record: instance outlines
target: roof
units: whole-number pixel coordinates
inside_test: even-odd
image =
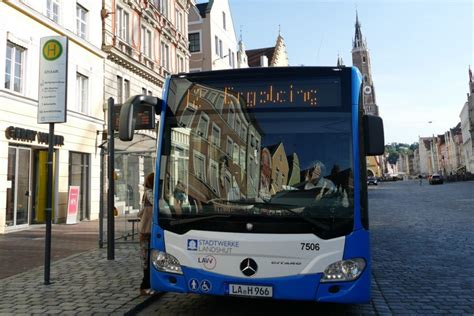
[[[246,50],[246,54],[248,58],[248,63],[249,67],[260,67],[260,57],[265,55],[268,59],[268,61],[269,67],[273,57],[275,51],[275,47],[266,47],[268,48],[254,49],[250,50]]]
[[[210,0],[209,2],[204,3],[196,4],[196,8],[198,9],[201,16],[201,17],[205,18],[206,14],[210,12],[212,8],[214,0]]]
[[[267,146],[266,147],[270,152],[272,156],[273,156],[276,151],[280,145],[281,143],[282,142],[275,144]]]

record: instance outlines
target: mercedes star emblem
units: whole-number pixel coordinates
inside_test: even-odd
[[[241,262],[240,267],[241,272],[246,276],[249,277],[257,273],[258,267],[257,263],[253,259],[249,258],[246,258]]]

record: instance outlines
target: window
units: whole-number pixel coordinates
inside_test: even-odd
[[[232,139],[228,137],[227,140],[226,153],[231,159],[233,156],[233,141]]]
[[[242,126],[241,133],[241,138],[245,141],[246,141],[247,129],[245,126]]]
[[[184,57],[183,57],[179,55],[177,55],[178,71],[179,72],[184,72],[186,71],[185,66]]]
[[[195,174],[197,178],[203,180],[201,181],[205,182],[205,156],[200,153],[196,151],[194,151],[194,161],[193,165]]]
[[[150,30],[143,26],[141,28],[141,53],[148,57],[152,58],[152,50],[151,52],[152,46],[152,34]]]
[[[194,33],[189,33],[188,37],[189,41],[189,50],[191,53],[196,52],[200,52],[200,33],[198,32]]]
[[[222,59],[223,55],[223,47],[222,40],[219,40],[219,55]]]
[[[222,113],[224,104],[224,96],[220,95],[219,95],[217,99],[217,103],[216,101],[215,106],[219,113]]]
[[[362,58],[363,63],[366,63],[366,58],[364,55]]]
[[[239,118],[236,118],[235,125],[235,130],[238,136],[239,135],[240,137],[241,123],[241,122]]]
[[[166,17],[168,17],[168,0],[160,0],[159,3],[159,9],[160,13]]]
[[[169,69],[169,46],[163,42],[161,42],[161,66],[165,68],[165,69]]]
[[[232,68],[235,68],[235,55],[233,51],[231,54],[232,55],[232,59],[230,60],[232,60],[231,64]]]
[[[117,101],[119,104],[123,103],[123,78],[121,76],[117,76]]]
[[[74,110],[86,114],[88,114],[88,97],[89,81],[88,77],[81,74],[81,73],[77,72],[76,75],[76,106]]]
[[[127,100],[130,96],[130,81],[126,79],[124,79],[120,76],[117,76],[117,101],[120,105],[121,104]]]
[[[222,12],[223,20],[223,28],[225,31],[226,27],[226,17],[225,12]]]
[[[86,39],[87,35],[87,17],[88,11],[84,8],[78,4],[76,6],[76,32],[81,38]]]
[[[230,48],[228,51],[228,55],[229,65],[232,66],[232,52]]]
[[[219,55],[219,40],[217,36],[215,36],[215,51],[216,55]]]
[[[197,131],[199,135],[206,139],[207,139],[208,134],[209,122],[209,118],[205,113],[201,113],[201,114],[198,125]]]
[[[214,145],[218,147],[220,147],[221,130],[220,129],[217,125],[213,123],[212,127],[211,142]]]
[[[190,128],[192,124],[193,119],[196,112],[196,111],[193,107],[189,106],[187,106],[184,111],[182,117],[181,122],[181,126]]]
[[[59,22],[59,0],[47,0],[46,3],[46,16],[50,19],[57,23]]]
[[[210,185],[214,192],[218,192],[218,188],[219,172],[218,164],[217,162],[210,159],[209,164],[209,181]]]
[[[182,28],[183,20],[183,15],[181,11],[177,10],[176,13],[176,26],[178,31],[181,32],[183,31],[183,26]]]
[[[233,157],[232,158],[234,162],[234,163],[239,164],[239,155],[240,149],[237,143],[234,143],[233,153]]]
[[[130,81],[126,79],[124,79],[124,83],[123,90],[124,99],[123,102],[124,102],[129,99],[130,95]]]
[[[245,151],[243,147],[241,147],[240,152],[240,163],[242,168],[245,168],[245,162],[246,164],[245,157]]]
[[[21,93],[23,92],[23,70],[25,63],[25,49],[18,46],[8,41],[7,42],[6,52],[5,75],[5,82],[4,87],[9,90]]]
[[[251,180],[253,180],[255,176],[254,171],[255,171],[255,167],[254,160],[252,156],[249,156],[249,163],[248,174]],[[278,174],[278,171],[277,172]]]
[[[124,9],[118,6],[117,5],[116,14],[116,36],[128,43],[129,41],[129,14],[123,10]]]
[[[234,122],[235,114],[234,109],[232,104],[230,108],[229,107],[228,119],[227,121],[231,128],[234,128]]]
[[[142,88],[142,95],[146,95],[147,93],[147,89],[146,88]]]

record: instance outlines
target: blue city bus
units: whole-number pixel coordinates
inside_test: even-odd
[[[366,156],[382,154],[384,149],[383,124],[379,117],[364,115],[361,93],[361,75],[355,67],[288,67],[284,68],[256,68],[193,73],[173,75],[166,80],[162,99],[149,96],[134,96],[123,105],[120,114],[119,136],[129,142],[133,137],[134,125],[153,120],[155,110],[159,117],[154,195],[155,199],[151,243],[151,285],[155,291],[345,303],[366,303],[370,301],[371,263],[366,174]]]

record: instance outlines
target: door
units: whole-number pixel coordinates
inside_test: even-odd
[[[78,207],[77,220],[81,221],[85,219],[90,219],[89,196],[89,174],[90,156],[89,154],[74,152],[70,152],[69,157],[69,186],[79,186]]]
[[[6,224],[8,226],[12,227],[25,225],[25,226],[29,224],[31,186],[30,175],[31,149],[22,147],[9,146],[8,157],[7,184]]]

